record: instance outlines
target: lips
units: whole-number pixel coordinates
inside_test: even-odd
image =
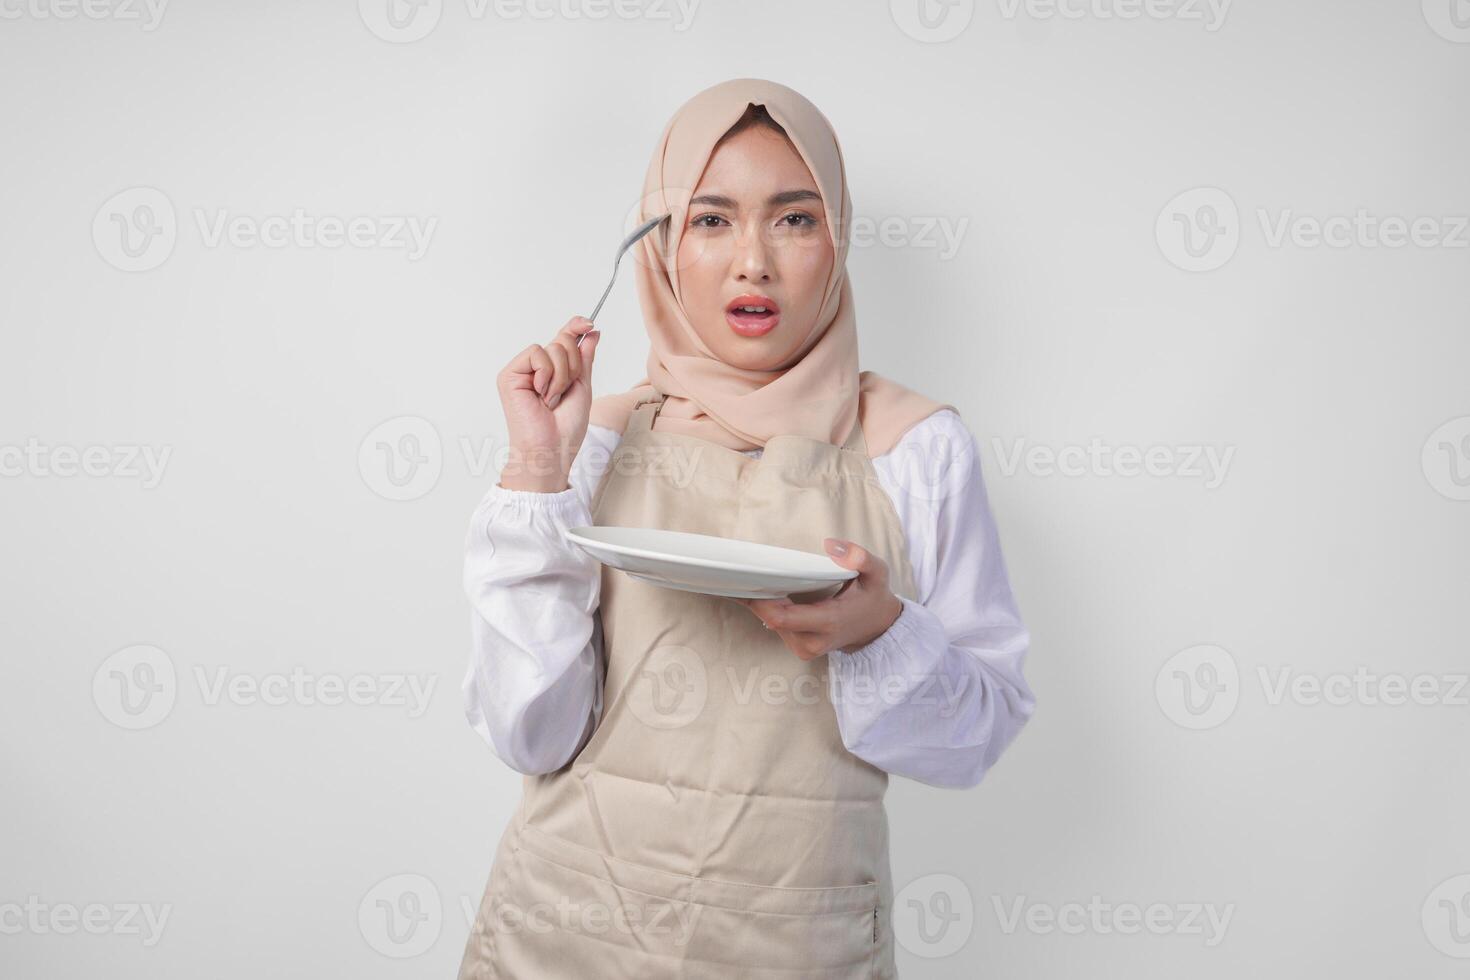
[[[780,322],[780,309],[773,299],[759,294],[744,294],[732,300],[725,309],[727,322],[737,334],[749,337],[758,337],[770,332]]]

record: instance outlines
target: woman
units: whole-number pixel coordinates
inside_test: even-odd
[[[1035,709],[1022,669],[1028,638],[1013,602],[969,431],[953,409],[858,367],[854,299],[845,269],[852,212],[840,147],[827,119],[796,91],[768,81],[741,78],[714,86],[685,103],[666,127],[647,174],[642,220],[672,211],[672,219],[638,244],[637,283],[650,343],[646,381],[619,396],[590,397],[599,332],[576,316],[545,346],[529,346],[498,375],[513,457],[476,512],[468,538],[465,584],[474,606],[474,649],[465,687],[468,719],[505,762],[527,775],[522,801],[501,842],[461,969],[460,978],[894,977],[885,791],[889,772],[941,786],[975,786]],[[584,524],[663,527],[823,552],[859,574],[835,595],[743,601],[665,589],[600,566],[565,538],[566,529]],[[935,475],[935,452],[954,462]]]

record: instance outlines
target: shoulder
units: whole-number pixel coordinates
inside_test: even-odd
[[[890,451],[872,458],[874,469],[906,522],[921,519],[931,521],[940,519],[941,512],[968,508],[975,499],[983,499],[984,494],[979,447],[975,436],[956,411],[943,407],[924,417],[907,429]]]
[[[942,407],[920,419],[904,431],[892,449],[875,460],[899,453],[913,454],[918,447],[930,447],[939,442],[970,443],[974,438],[973,433],[955,410],[949,407]]]
[[[859,373],[859,415],[875,458],[889,454],[916,438],[930,437],[952,431],[955,425],[964,429],[956,407],[952,404],[933,399],[912,388],[871,371],[864,371]]]
[[[932,470],[948,462],[971,458],[976,454],[977,444],[974,434],[955,410],[944,406],[918,420],[903,432],[891,449],[872,458],[875,465],[892,469],[902,468]]]
[[[875,464],[883,460],[893,464],[900,459],[922,467],[926,459],[931,461],[937,457],[947,458],[972,453],[975,445],[975,435],[952,405],[932,403],[919,407],[918,412],[923,413],[926,408],[933,408],[925,414],[920,414],[901,431],[887,450],[873,457]]]

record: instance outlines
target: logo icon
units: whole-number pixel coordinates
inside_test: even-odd
[[[366,485],[379,496],[392,501],[407,501],[420,498],[434,489],[441,475],[443,463],[442,443],[438,431],[428,420],[415,416],[401,416],[384,422],[372,430],[360,444],[358,461],[360,473]]]
[[[375,36],[391,43],[411,43],[422,39],[434,30],[442,16],[443,0],[358,0],[359,12],[364,23]]]
[[[668,645],[654,649],[629,681],[626,696],[630,709],[643,723],[654,729],[676,729],[686,726],[701,714],[705,706],[708,693],[707,670],[698,652],[686,646]]]
[[[932,959],[953,955],[965,945],[973,931],[975,920],[973,895],[963,880],[950,874],[931,874],[914,880],[902,889],[895,898],[893,916],[895,937],[904,949],[918,957]]]
[[[1212,187],[1200,187],[1183,192],[1166,204],[1156,219],[1156,241],[1165,258],[1180,269],[1192,272],[1212,271],[1225,265],[1234,255],[1238,247],[1241,233],[1238,210],[1232,198],[1225,191]]]
[[[170,257],[177,241],[177,220],[172,202],[163,192],[151,187],[134,187],[120,192],[104,203],[95,214],[92,229],[93,242],[100,256],[113,267],[126,272],[141,272],[157,268]]]
[[[391,958],[409,958],[421,955],[432,947],[439,937],[443,923],[441,898],[433,882],[419,874],[399,874],[385,879],[371,888],[359,903],[358,918],[360,931],[366,941],[376,952]]]
[[[1423,471],[1431,487],[1446,498],[1459,501],[1470,501],[1470,415],[1447,421],[1430,434],[1423,446],[1421,460]]]
[[[1196,730],[1210,729],[1224,723],[1234,712],[1239,700],[1240,686],[1238,667],[1232,655],[1221,647],[1210,645],[1199,645],[1179,651],[1167,660],[1156,676],[1156,698],[1165,715],[1181,727]]]
[[[971,485],[978,462],[974,439],[964,432],[943,430],[935,426],[925,426],[918,430],[911,430],[900,445],[907,458],[897,469],[897,482],[906,495],[929,502],[938,502],[964,490]]]
[[[1448,956],[1461,959],[1470,958],[1470,874],[1460,874],[1440,883],[1427,897],[1421,909],[1421,920],[1426,937],[1437,950]]]
[[[1470,0],[1422,0],[1422,7],[1425,20],[1433,30],[1443,38],[1456,43],[1470,43]]]
[[[954,39],[968,27],[974,16],[975,0],[890,0],[890,12],[893,20],[906,35],[925,43],[940,43]]]
[[[165,651],[150,645],[135,645],[117,651],[105,659],[93,675],[93,700],[101,714],[109,721],[123,729],[138,730],[150,728],[162,722],[172,711],[177,697],[177,677],[173,663]]]

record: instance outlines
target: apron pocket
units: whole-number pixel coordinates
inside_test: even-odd
[[[763,970],[790,980],[801,976],[829,980],[864,980],[874,975],[877,951],[875,931],[879,892],[876,882],[825,888],[772,887],[674,874],[615,858],[563,841],[528,824],[521,826],[515,873],[501,898],[495,945],[507,977],[680,977],[759,976]]]

